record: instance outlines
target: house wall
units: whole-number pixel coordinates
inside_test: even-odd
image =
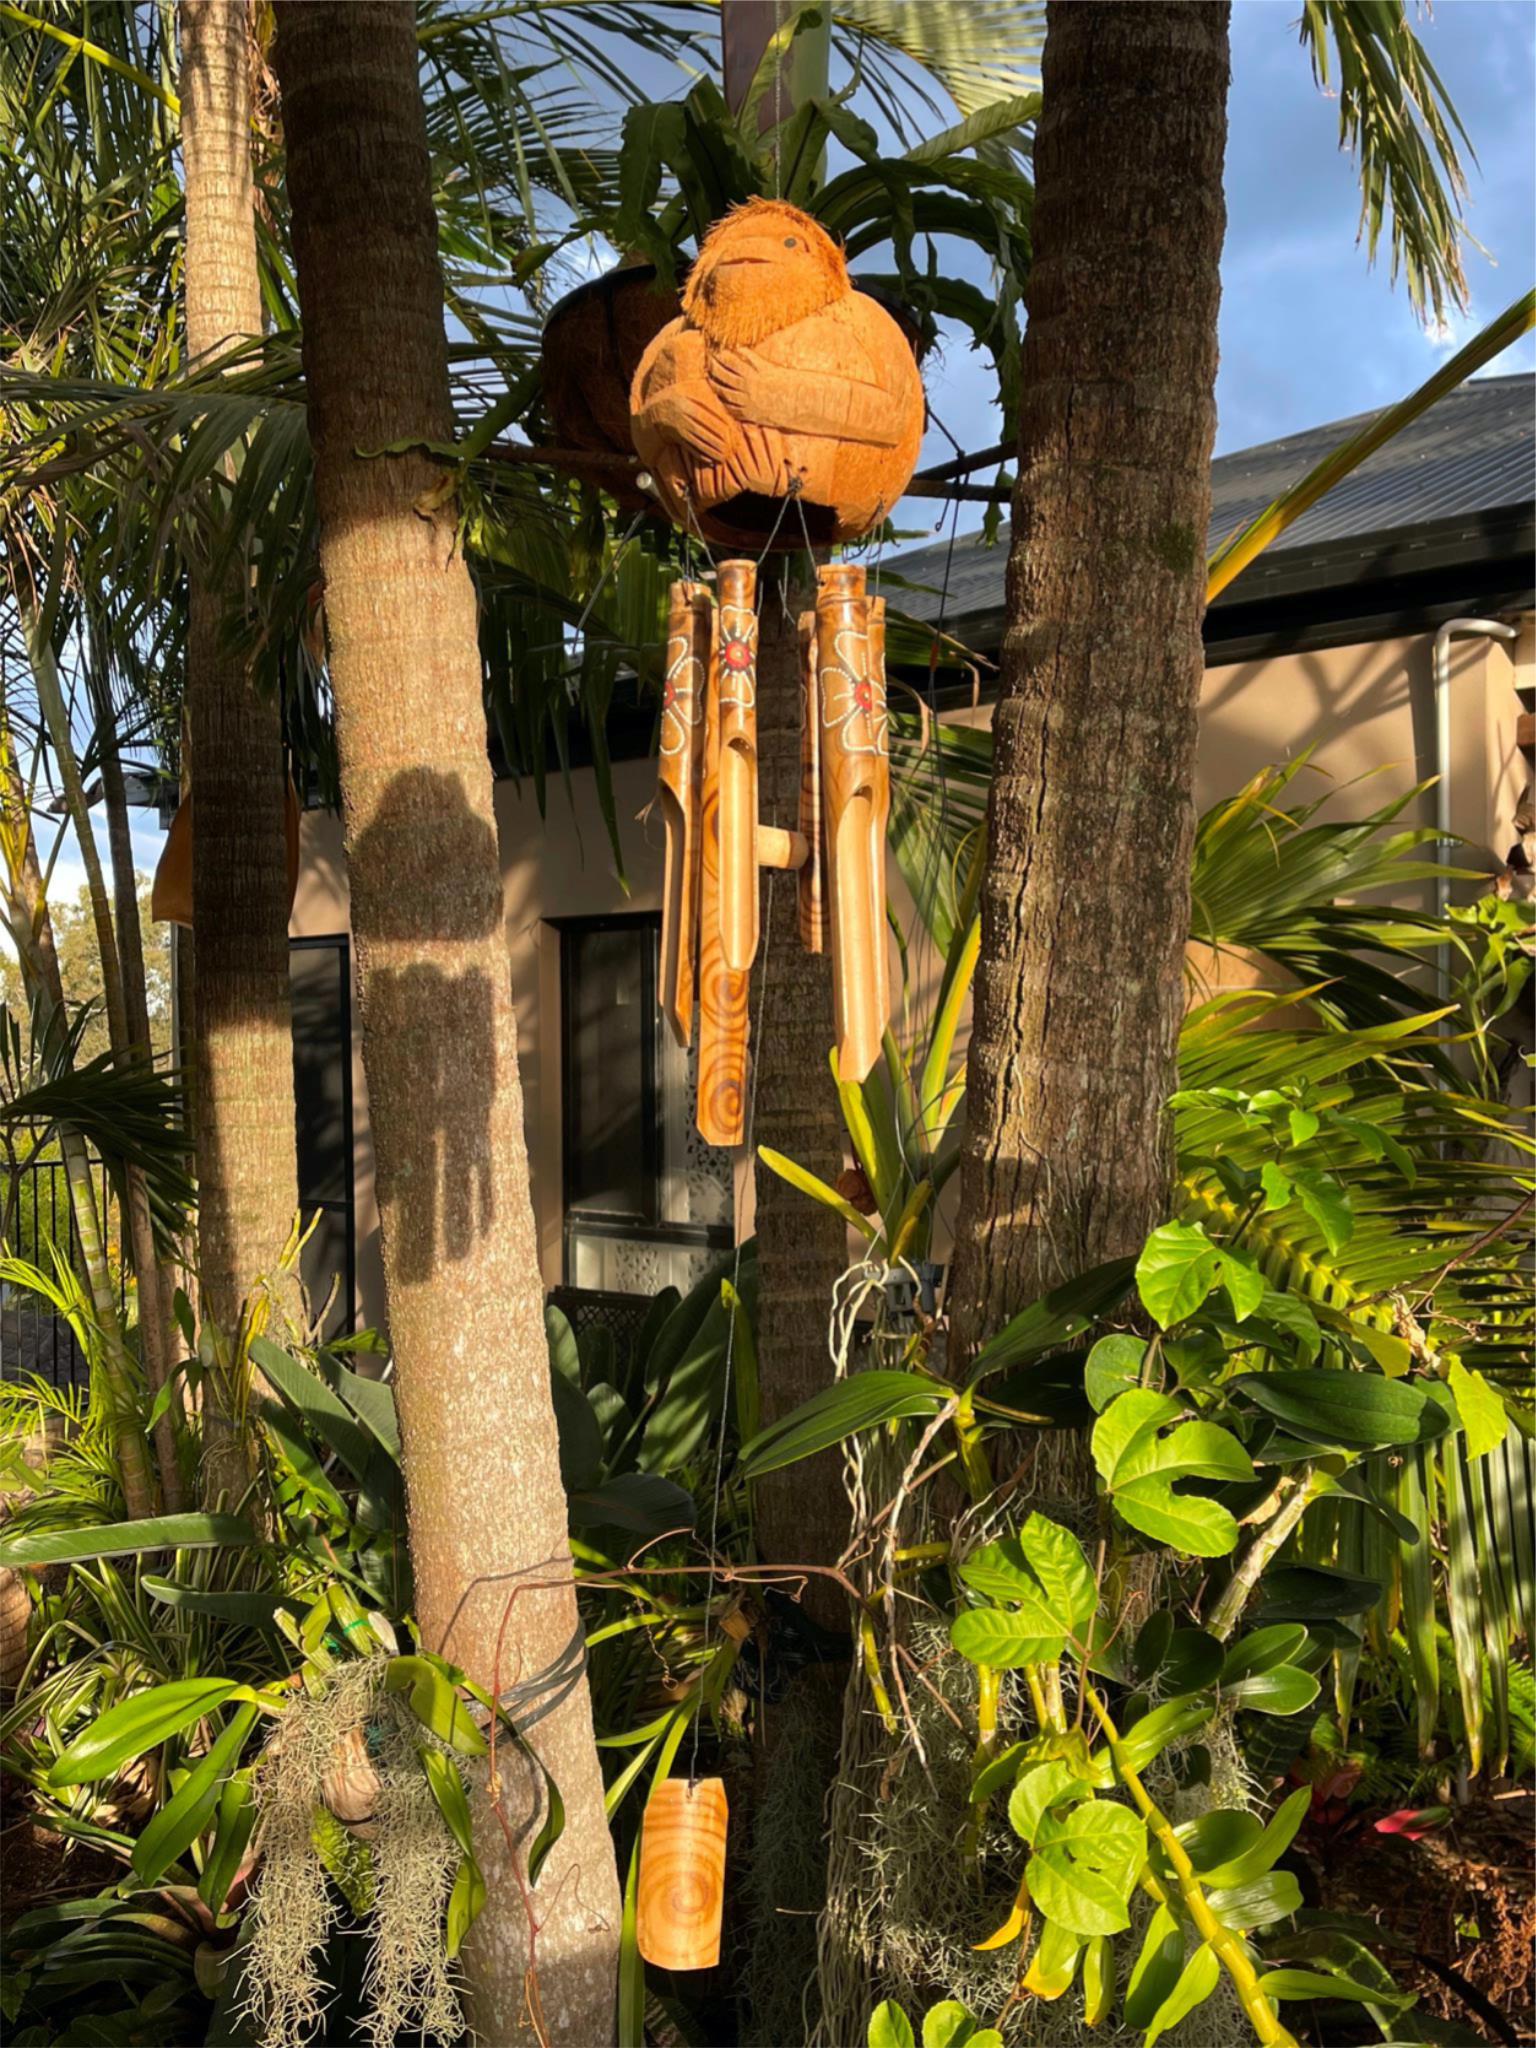
[[[619,763],[613,774],[627,892],[618,876],[590,770],[573,774],[574,802],[552,781],[542,819],[530,784],[500,783],[496,792],[507,929],[540,1249],[546,1286],[563,1279],[559,1043],[559,942],[553,919],[660,909],[661,826],[647,811],[656,784],[653,762]],[[1201,809],[1234,792],[1263,768],[1314,750],[1292,791],[1299,800],[1322,794],[1327,815],[1358,816],[1431,775],[1433,758],[1432,635],[1412,636],[1209,668],[1205,679],[1196,795]],[[1455,643],[1451,667],[1453,699],[1451,773],[1453,829],[1471,842],[1467,865],[1497,868],[1513,837],[1513,812],[1527,775],[1516,744],[1517,686],[1536,684],[1536,656],[1529,624],[1514,651],[1483,639]],[[339,819],[314,812],[304,818],[302,871],[291,929],[295,936],[337,933],[347,928],[347,891]],[[382,1272],[359,1023],[354,1005],[354,1161],[360,1307],[366,1321],[382,1316]],[[750,1228],[750,1178],[743,1159],[737,1171],[738,1220]],[[1433,823],[1432,799],[1426,792],[1411,805],[1404,822]],[[1099,820],[1083,819],[1084,860],[1092,860]],[[930,960],[914,991],[919,1000],[938,972]],[[891,894],[899,911],[911,907],[895,874]],[[984,710],[960,715],[967,724],[986,721]]]

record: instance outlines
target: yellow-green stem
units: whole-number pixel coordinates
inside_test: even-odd
[[[1118,1776],[1174,1872],[1178,1890],[1191,1922],[1225,1969],[1258,2041],[1266,2048],[1298,2048],[1293,2035],[1284,2027],[1273,2003],[1259,1987],[1258,1973],[1239,1935],[1219,1920],[1210,1908],[1196,1871],[1173,1826],[1147,1792],[1134,1768],[1126,1760],[1117,1730],[1101,1699],[1084,1679],[1085,1696],[1104,1733]]]

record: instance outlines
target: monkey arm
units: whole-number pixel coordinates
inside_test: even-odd
[[[634,416],[633,425],[642,431],[685,446],[710,463],[726,461],[736,438],[735,423],[708,381],[701,379],[670,385],[644,403]]]
[[[779,367],[754,350],[743,348],[714,352],[707,367],[710,384],[732,414],[748,423],[784,432],[889,447],[899,444],[905,427],[905,408],[900,400],[874,384],[822,371],[799,373]]]

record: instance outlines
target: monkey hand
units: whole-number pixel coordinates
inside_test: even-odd
[[[709,463],[721,463],[727,458],[736,436],[735,423],[710,386],[702,381],[671,386],[643,407],[644,424],[686,447]]]
[[[746,423],[792,431],[804,382],[770,362],[756,351],[744,347],[712,351],[708,361],[708,375],[711,386],[733,415]]]

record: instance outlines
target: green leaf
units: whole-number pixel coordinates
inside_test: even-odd
[[[832,1210],[867,1240],[872,1241],[879,1235],[878,1227],[818,1177],[771,1148],[759,1145],[758,1156],[763,1164],[794,1188]]]
[[[296,1603],[277,1593],[226,1591],[211,1591],[188,1587],[161,1576],[144,1573],[139,1582],[151,1598],[165,1605],[194,1614],[203,1614],[242,1627],[272,1627],[279,1607],[295,1607]]]
[[[221,1791],[211,1844],[207,1849],[197,1893],[215,1914],[221,1912],[253,1833],[258,1815],[252,1792],[253,1769],[247,1768],[228,1777]]]
[[[435,1801],[458,1845],[467,1857],[474,1854],[473,1830],[467,1794],[458,1769],[445,1751],[423,1746],[418,1753]]]
[[[1224,1250],[1221,1255],[1220,1272],[1221,1283],[1229,1298],[1235,1320],[1242,1324],[1256,1311],[1271,1293],[1261,1272],[1246,1258],[1230,1250]]]
[[[1315,1700],[1320,1688],[1316,1676],[1291,1665],[1280,1665],[1262,1673],[1239,1681],[1224,1691],[1224,1703],[1277,1716],[1288,1716],[1301,1712]]]
[[[226,1780],[255,1721],[257,1709],[251,1704],[239,1708],[202,1758],[191,1768],[173,1796],[153,1815],[135,1844],[132,1860],[133,1872],[143,1886],[154,1885],[165,1870],[180,1858],[212,1822]]]
[[[1243,1885],[1212,1890],[1207,1895],[1212,1911],[1226,1924],[1244,1932],[1260,1929],[1290,1917],[1301,1909],[1303,1902],[1299,1880],[1290,1871],[1272,1871]]]
[[[1034,1845],[1043,1818],[1052,1807],[1089,1798],[1093,1789],[1066,1758],[1052,1758],[1022,1770],[1009,1801],[1009,1821],[1014,1831],[1027,1843]]]
[[[1241,1374],[1229,1383],[1231,1392],[1240,1393],[1307,1441],[1357,1448],[1412,1444],[1442,1434],[1448,1423],[1443,1411],[1416,1385],[1350,1369],[1310,1368]]]
[[[1130,1924],[1129,1901],[1146,1857],[1145,1824],[1127,1808],[1111,1802],[1090,1799],[1059,1812],[1046,1811],[1040,1822],[1025,1875],[1030,1895],[1044,1915],[1055,1924],[1083,1937],[1117,1933]]]
[[[674,1482],[650,1472],[628,1472],[570,1494],[567,1502],[571,1527],[581,1529],[612,1527],[634,1534],[656,1536],[668,1531],[693,1528],[698,1513],[692,1496]]]
[[[645,2048],[645,1971],[638,1945],[637,1920],[640,1837],[637,1831],[630,1857],[623,1898],[618,1973],[618,2048]],[[912,2048],[910,2029],[904,2048]]]
[[[1113,1946],[1108,1937],[1095,1937],[1087,1943],[1084,1950],[1082,1968],[1084,2002],[1083,2021],[1090,2029],[1099,2026],[1107,2017],[1112,2005],[1115,1987],[1115,1972]]]
[[[1269,1872],[1289,1847],[1310,1809],[1312,1797],[1311,1786],[1302,1786],[1290,1795],[1272,1817],[1257,1840],[1229,1860],[1202,1872],[1202,1880],[1209,1890],[1222,1890],[1249,1884]]]
[[[1320,1230],[1332,1255],[1340,1252],[1353,1236],[1355,1223],[1351,1201],[1347,1191],[1335,1177],[1323,1173],[1308,1172],[1295,1175],[1295,1193],[1299,1204]]]
[[[1019,1544],[1051,1610],[1063,1621],[1072,1637],[1082,1638],[1094,1616],[1098,1600],[1096,1581],[1078,1538],[1037,1511],[1031,1512],[1018,1536]]]
[[[1200,1225],[1173,1221],[1152,1232],[1136,1264],[1135,1278],[1142,1303],[1160,1327],[1165,1329],[1188,1318],[1202,1305],[1217,1284],[1219,1253]]]
[[[1502,1398],[1482,1373],[1467,1367],[1458,1359],[1453,1359],[1446,1376],[1464,1429],[1466,1454],[1470,1458],[1483,1457],[1502,1444],[1508,1429],[1508,1416]]]
[[[755,1479],[836,1445],[849,1436],[899,1417],[936,1414],[954,1395],[954,1390],[921,1375],[885,1370],[859,1373],[825,1388],[787,1416],[770,1425],[742,1448],[738,1470],[743,1478]]]
[[[1176,2026],[1210,1996],[1220,1979],[1220,1964],[1209,1944],[1202,1943],[1189,1958],[1171,1990],[1156,2011],[1145,2036],[1144,2048],[1151,2048],[1164,2033]]]
[[[430,1731],[463,1755],[479,1756],[486,1754],[486,1741],[468,1711],[456,1687],[438,1664],[421,1655],[404,1655],[391,1659],[385,1671],[385,1690],[391,1693],[406,1693],[411,1710]]]
[[[893,2000],[885,2000],[875,2010],[870,2020],[867,2032],[867,2048],[915,2048],[915,2038],[911,2024],[901,2006]]]
[[[1265,1194],[1265,1210],[1270,1211],[1279,1210],[1288,1205],[1292,1198],[1292,1184],[1290,1179],[1278,1165],[1271,1161],[1265,1161],[1260,1169],[1261,1181]]]
[[[1333,1972],[1286,1968],[1265,1971],[1258,1979],[1258,1988],[1275,2001],[1329,1998],[1402,2009],[1413,2003],[1413,1995],[1385,1991],[1378,1986],[1366,1984]]]
[[[971,1386],[995,1372],[1024,1363],[1062,1347],[1091,1327],[1094,1321],[1117,1307],[1132,1282],[1133,1262],[1122,1258],[1104,1264],[1046,1293],[1013,1319],[977,1354],[970,1377]]]
[[[484,1907],[487,1896],[487,1887],[481,1867],[473,1855],[466,1854],[459,1865],[447,1907],[444,1934],[444,1952],[449,1961],[456,1958],[470,1929]]]
[[[1037,1947],[1023,1982],[1023,1990],[1047,2001],[1061,1998],[1071,1986],[1084,1945],[1082,1939],[1060,1924],[1047,1919],[1042,1927]]]
[[[1098,1420],[1092,1435],[1093,1456],[1111,1501],[1125,1522],[1157,1541],[1196,1556],[1220,1556],[1230,1551],[1237,1542],[1237,1524],[1228,1510],[1212,1500],[1175,1493],[1173,1481],[1190,1478],[1238,1481],[1253,1479],[1252,1461],[1235,1438],[1216,1425],[1180,1419],[1184,1413],[1177,1399],[1140,1388],[1119,1396]],[[1171,1422],[1178,1425],[1165,1437],[1161,1432]]]
[[[964,1610],[953,1618],[950,1631],[953,1647],[969,1661],[999,1669],[1017,1669],[1027,1665],[1059,1661],[1065,1642],[1060,1620],[1051,1616],[1038,1602],[1008,1610],[991,1607]]]
[[[230,1515],[189,1513],[82,1528],[21,1534],[0,1540],[0,1566],[14,1568],[81,1561],[166,1550],[218,1547],[251,1547],[261,1540],[249,1523]]]
[[[1214,1711],[1214,1703],[1206,1698],[1169,1700],[1153,1708],[1132,1725],[1120,1738],[1120,1752],[1129,1768],[1139,1773],[1171,1744],[1187,1737],[1208,1723]]]
[[[1118,1333],[1100,1339],[1090,1351],[1084,1370],[1084,1384],[1087,1397],[1095,1413],[1101,1413],[1115,1396],[1138,1385],[1148,1346],[1144,1339]]]
[[[185,1679],[158,1686],[133,1696],[100,1714],[79,1738],[62,1752],[48,1773],[47,1783],[54,1789],[95,1782],[118,1774],[124,1765],[192,1725],[230,1699],[253,1700],[250,1689],[229,1679]]]
[[[1170,1909],[1160,1903],[1153,1913],[1129,1981],[1123,2010],[1126,2024],[1143,2029],[1150,2024],[1179,1979],[1184,1960],[1184,1936]]]
[[[976,2021],[960,2000],[947,1999],[929,2008],[922,2023],[922,2048],[980,2048],[985,2038]]]
[[[1248,1632],[1227,1651],[1221,1670],[1220,1682],[1225,1687],[1247,1678],[1293,1662],[1307,1641],[1307,1629],[1301,1623],[1280,1623]]]
[[[1280,1620],[1320,1622],[1366,1613],[1377,1604],[1383,1588],[1379,1579],[1320,1564],[1304,1565],[1291,1564],[1270,1568],[1261,1581],[1260,1614]]]
[[[339,1457],[356,1481],[365,1483],[373,1453],[373,1439],[346,1405],[315,1372],[304,1366],[266,1337],[256,1337],[251,1344],[251,1356],[265,1378],[300,1415],[313,1434]]]

